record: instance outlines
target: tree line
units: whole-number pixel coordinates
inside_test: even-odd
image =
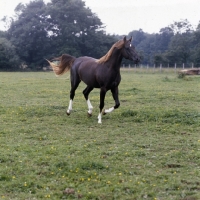
[[[81,56],[90,56],[95,58],[99,58],[105,54],[115,42],[123,37],[119,35],[110,35],[105,33],[105,28],[103,24],[96,14],[92,12],[90,8],[86,7],[84,1],[80,0],[53,0],[49,3],[45,4],[43,0],[34,0],[27,4],[19,3],[15,9],[15,16],[11,18],[5,17],[2,19],[8,27],[7,31],[0,31],[0,70],[18,70],[21,68],[27,67],[32,70],[39,70],[48,65],[44,58],[50,59],[58,56],[62,54],[67,53],[76,57]],[[128,37],[133,36],[132,43],[140,55],[142,64],[154,64],[158,65],[162,63],[170,65],[181,62],[186,64],[192,62],[196,65],[200,65],[200,23],[194,31],[188,20],[182,20],[161,29],[159,33],[153,34],[145,33],[142,29],[138,30],[134,30],[129,33]],[[128,64],[130,62],[123,60],[124,64]]]
[[[166,66],[172,67],[176,64],[178,66],[183,64],[186,66],[192,65],[190,64],[193,63],[193,66],[200,67],[200,22],[195,30],[194,29],[187,19],[183,20],[178,21],[180,22],[175,22],[166,27],[160,29],[160,33],[152,34],[144,33],[142,30],[129,32],[129,35],[133,35],[134,40],[133,42],[135,45],[137,50],[140,51],[140,56],[141,54],[143,64],[149,64],[157,66],[161,65]]]

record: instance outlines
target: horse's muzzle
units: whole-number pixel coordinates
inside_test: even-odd
[[[135,64],[137,64],[141,61],[139,60],[141,59],[137,58],[134,60]]]

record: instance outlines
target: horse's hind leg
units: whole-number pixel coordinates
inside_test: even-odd
[[[92,114],[93,107],[88,97],[90,92],[93,90],[93,87],[88,86],[84,89],[83,93],[85,98],[87,102],[88,108],[88,116],[91,116]]]
[[[78,77],[74,78],[71,78],[71,85],[70,96],[70,100],[67,112],[67,115],[70,115],[71,114],[73,101],[75,94],[75,90],[76,90],[78,86],[81,81]],[[71,73],[71,77],[74,77],[72,75]]]

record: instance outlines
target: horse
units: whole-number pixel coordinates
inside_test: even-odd
[[[87,86],[83,91],[83,94],[87,103],[88,109],[88,115],[90,116],[92,115],[93,107],[90,101],[89,96],[90,92],[95,88],[100,88],[100,99],[98,119],[98,123],[101,124],[102,122],[102,115],[109,113],[116,109],[120,106],[120,103],[118,95],[118,87],[120,83],[121,79],[120,70],[121,63],[123,58],[133,61],[137,64],[140,60],[138,55],[133,46],[131,46],[132,36],[130,39],[126,39],[126,35],[122,40],[117,41],[104,56],[99,59],[94,58],[85,56],[76,58],[68,54],[64,54],[58,58],[52,59],[52,61],[47,60],[53,69],[54,73],[58,76],[63,74],[70,70],[70,79],[71,83],[70,98],[69,105],[67,111],[67,115],[71,115],[73,100],[75,95],[75,91],[79,85],[82,80]],[[111,90],[113,98],[115,102],[114,106],[108,109],[104,109],[104,101],[106,93]]]

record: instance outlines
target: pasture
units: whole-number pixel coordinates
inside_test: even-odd
[[[173,73],[147,73],[126,69],[121,70],[122,80],[119,88],[120,108],[102,117],[102,124],[97,124],[97,118],[99,111],[99,89],[93,90],[90,95],[91,102],[94,107],[92,117],[87,118],[87,105],[82,93],[85,86],[82,82],[76,92],[72,114],[67,117],[66,112],[69,101],[69,92],[70,88],[69,73],[56,79],[54,72],[0,73],[0,192],[0,199],[10,199],[14,200],[23,199],[90,199],[109,200],[113,199],[138,200],[200,200],[200,94],[199,89],[200,77],[195,76],[179,78]],[[109,91],[105,100],[105,108],[111,107],[115,104]]]

